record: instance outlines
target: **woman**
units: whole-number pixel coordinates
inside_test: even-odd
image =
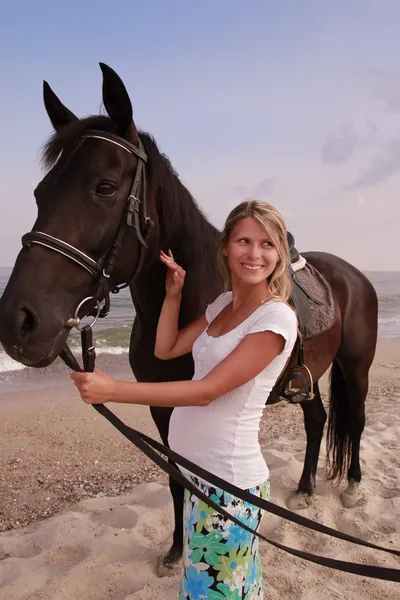
[[[269,472],[258,443],[258,430],[265,402],[290,355],[297,336],[297,317],[287,302],[291,288],[288,272],[289,254],[284,220],[277,210],[267,203],[251,201],[241,203],[228,216],[218,249],[220,265],[225,275],[227,292],[220,295],[198,320],[178,332],[178,318],[185,272],[174,260],[172,253],[160,253],[160,259],[167,267],[166,294],[159,320],[154,354],[159,358],[167,360],[192,352],[195,365],[195,376],[189,381],[150,383],[119,382],[98,370],[92,374],[75,372],[72,376],[85,403],[121,402],[157,406],[175,407],[171,417],[169,432],[169,444],[172,449],[202,467],[236,485],[266,499],[270,497]],[[263,599],[262,573],[257,538],[224,518],[186,490],[185,495],[185,533],[180,600],[208,599],[213,600]],[[209,497],[254,529],[258,528],[262,514],[261,510],[232,496],[185,472]]]

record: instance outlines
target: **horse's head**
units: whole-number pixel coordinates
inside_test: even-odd
[[[74,315],[80,317],[97,307],[97,302],[108,297],[108,293],[119,284],[130,282],[141,266],[151,222],[155,217],[155,209],[146,186],[145,166],[147,158],[132,117],[132,106],[123,82],[113,70],[101,63],[103,75],[103,102],[109,116],[101,116],[79,119],[64,106],[48,85],[44,82],[44,103],[55,132],[45,148],[43,161],[49,170],[35,190],[38,213],[32,231],[23,238],[23,246],[18,256],[8,284],[0,301],[0,341],[9,355],[26,366],[46,367],[57,357],[68,336]],[[77,308],[86,297],[93,298],[82,305],[76,315]]]

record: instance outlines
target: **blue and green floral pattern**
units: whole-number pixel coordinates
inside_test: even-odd
[[[262,600],[263,594],[261,557],[258,548],[258,538],[216,512],[203,501],[185,490],[184,521],[185,528],[184,533],[183,569],[180,587],[179,600]],[[194,484],[204,493],[231,514],[254,530],[259,526],[263,513],[260,509],[198,479],[190,477]],[[270,482],[268,480],[261,485],[247,490],[253,494],[268,500],[270,496]]]

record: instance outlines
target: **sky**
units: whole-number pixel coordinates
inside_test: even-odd
[[[0,266],[12,266],[20,249],[20,236],[31,229],[37,213],[33,191],[42,177],[40,148],[52,131],[42,100],[42,82],[46,79],[65,105],[80,117],[100,113],[102,76],[98,63],[103,61],[119,73],[131,97],[136,126],[151,133],[211,222],[221,229],[228,212],[246,197],[273,203],[283,214],[300,251],[317,250],[335,253],[363,270],[400,270],[400,2],[396,0],[206,0],[198,2],[183,0],[115,0],[114,4],[89,0],[70,0],[66,3],[21,0],[3,5],[0,26],[0,133]]]

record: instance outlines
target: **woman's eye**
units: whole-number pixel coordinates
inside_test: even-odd
[[[96,188],[95,193],[101,196],[109,197],[114,195],[115,191],[115,187],[113,184],[107,183],[100,183]]]

